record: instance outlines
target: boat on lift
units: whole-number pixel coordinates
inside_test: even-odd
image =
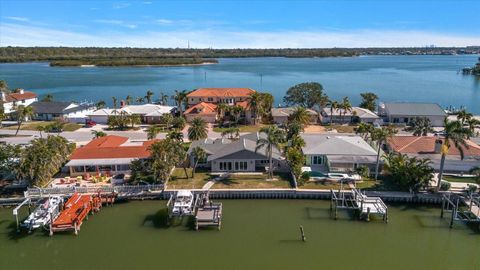
[[[192,215],[194,212],[194,194],[189,190],[179,190],[175,195],[173,203],[170,210],[170,216],[179,216]],[[169,201],[170,206],[171,205],[172,201]]]
[[[44,227],[49,225],[52,221],[56,219],[60,213],[60,206],[63,202],[63,198],[59,196],[51,196],[53,197],[46,198],[40,201],[39,205],[27,218],[22,224],[22,227],[26,228],[30,232],[40,227]]]

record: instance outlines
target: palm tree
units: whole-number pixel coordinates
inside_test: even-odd
[[[141,122],[141,116],[137,114],[133,114],[129,116],[129,119],[128,119],[130,123],[132,128],[135,126],[133,125],[140,124]]]
[[[45,131],[45,126],[41,125],[40,125],[35,128],[38,132],[39,131],[40,138],[43,138],[42,133],[43,132]]]
[[[208,135],[207,130],[207,123],[201,118],[197,117],[192,120],[190,127],[188,129],[188,140],[193,141],[207,138]]]
[[[462,125],[466,125],[464,124],[473,117],[472,113],[467,112],[465,109],[463,109],[459,111],[457,115],[457,120],[461,121]]]
[[[333,112],[339,108],[339,103],[337,101],[333,100],[329,100],[326,105],[330,107],[330,126],[332,126],[333,116]]]
[[[429,118],[425,117],[415,117],[413,120],[408,123],[408,127],[404,130],[408,131],[412,131],[414,136],[427,136],[429,132],[430,133],[434,131],[431,125],[431,122]]]
[[[294,135],[289,141],[289,147],[296,148],[300,150],[307,145],[306,144],[306,143],[302,137],[298,135]]]
[[[306,108],[302,107],[296,107],[290,115],[289,114],[288,120],[291,122],[297,122],[301,124],[302,126],[303,127],[309,124],[310,122],[310,117],[309,113]]]
[[[251,94],[249,99],[248,102],[248,108],[250,109],[253,120],[253,124],[256,125],[256,122],[260,113],[262,101],[262,97],[259,92],[255,92]]]
[[[114,109],[118,108],[117,107],[117,98],[116,97],[112,97],[113,105]]]
[[[265,138],[259,137],[256,144],[255,152],[263,148],[265,149],[265,153],[269,160],[269,175],[270,179],[273,179],[273,150],[275,149],[281,153],[281,145],[285,140],[285,132],[281,129],[276,126],[272,125],[273,126],[269,126],[261,128],[259,132],[265,134],[266,136]]]
[[[91,134],[95,137],[93,138],[98,138],[107,136],[107,134],[105,132],[101,131],[92,130]]]
[[[232,128],[228,128],[221,132],[222,139],[224,137],[227,137],[232,140],[237,140],[239,137],[240,133],[240,129],[236,127],[230,127]]]
[[[97,109],[101,109],[106,107],[106,102],[102,100],[101,100],[96,103],[96,107]]]
[[[367,139],[365,138],[372,132],[373,128],[374,128],[372,124],[368,123],[362,123],[364,122],[360,123],[359,124],[355,131],[357,133],[355,134],[360,134],[363,139]]]
[[[219,103],[221,104],[218,104],[216,109],[218,117],[222,122],[224,119],[225,113],[229,110],[230,106],[224,103]]]
[[[16,131],[15,136],[17,136],[20,129],[22,123],[32,117],[34,114],[33,108],[29,106],[30,107],[26,107],[22,105],[21,105],[16,108],[16,112],[15,112],[17,120],[17,124],[18,126]]]
[[[185,90],[175,90],[175,93],[171,98],[176,102],[178,110],[179,110],[181,117],[183,114],[183,106],[187,99],[187,91]]]
[[[159,101],[161,105],[167,105],[168,99],[168,95],[167,95],[162,92],[160,92],[160,96]]]
[[[140,104],[145,102],[145,99],[142,97],[137,97],[136,100],[137,103],[141,103]]]
[[[41,100],[44,102],[51,102],[55,99],[54,98],[52,94],[48,94]]]
[[[161,131],[160,127],[156,126],[150,126],[147,130],[147,136],[149,140],[151,140],[155,139],[160,132]]]
[[[460,156],[463,161],[464,155],[464,149],[468,149],[467,139],[471,136],[473,132],[470,128],[466,128],[460,121],[450,121],[445,117],[444,124],[444,137],[442,141],[441,156],[440,168],[438,177],[438,181],[436,190],[439,191],[441,186],[441,182],[443,175],[445,159],[447,155],[452,144],[460,152]]]
[[[3,106],[0,106],[0,128],[4,127],[2,125],[2,119],[3,121],[6,117],[6,114],[5,114]]]
[[[378,178],[380,155],[381,148],[388,138],[392,137],[393,135],[397,133],[397,131],[393,126],[390,126],[386,127],[376,128],[372,130],[370,135],[371,139],[377,143],[377,154],[376,161],[375,176],[375,180],[379,179]]]
[[[147,90],[145,98],[146,99],[148,104],[151,104],[152,102],[152,98],[154,94],[151,90]]]
[[[199,161],[204,160],[207,158],[207,154],[205,150],[203,148],[196,146],[198,147],[193,148],[191,153],[194,158],[194,165],[192,171],[192,178],[196,177],[195,176],[196,169],[198,165]]]
[[[130,105],[133,101],[133,100],[132,96],[128,95],[127,96],[125,100],[126,104],[126,105]]]
[[[230,109],[233,114],[235,118],[235,122],[237,125],[241,114],[244,110],[244,108],[242,106],[236,105],[230,108]]]
[[[344,97],[341,104],[341,107],[343,111],[343,115],[345,116],[347,112],[351,112],[352,110],[352,106],[350,102],[348,97]],[[343,123],[343,119],[341,115],[342,121]]]
[[[174,131],[169,132],[166,137],[172,140],[176,141],[183,142],[183,133],[179,132],[174,130]]]

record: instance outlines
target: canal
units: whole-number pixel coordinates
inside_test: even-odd
[[[477,229],[458,223],[450,231],[447,219],[439,219],[439,208],[428,206],[405,205],[389,206],[389,224],[384,224],[379,220],[368,223],[354,220],[345,212],[341,212],[340,219],[335,221],[329,218],[329,202],[313,200],[225,200],[224,205],[224,217],[221,232],[214,229],[197,231],[190,229],[188,222],[167,227],[165,221],[165,201],[151,201],[118,203],[111,207],[104,207],[100,213],[90,217],[83,225],[78,237],[69,233],[50,236],[46,233],[16,234],[14,220],[10,209],[0,209],[0,269],[177,269],[344,269],[348,270],[361,269],[431,269],[440,270],[447,269],[480,270],[480,233]],[[299,225],[304,226],[307,242],[300,241]]]

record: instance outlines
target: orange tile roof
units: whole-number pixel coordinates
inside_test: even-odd
[[[128,138],[119,136],[109,135],[110,136],[101,137],[93,140],[85,146],[80,148],[75,149],[73,153],[70,158],[71,160],[78,159],[96,159],[119,158],[148,158],[150,155],[149,146],[156,141],[145,141],[142,145],[128,146],[122,146],[122,144],[128,141]]]
[[[395,136],[387,140],[387,141],[393,151],[406,154],[421,154],[434,153],[435,149],[435,140],[444,138],[431,136]],[[469,147],[464,149],[464,156],[480,156],[480,146],[471,141],[466,141]],[[459,151],[451,142],[451,147],[449,151],[448,155],[460,155]]]
[[[201,102],[187,109],[184,113],[185,114],[216,114],[216,111],[217,105],[212,103]]]
[[[249,88],[200,88],[188,94],[188,97],[249,97],[252,93],[256,92],[256,91]]]
[[[242,102],[238,102],[234,105],[240,106],[245,109],[248,109],[249,106],[249,102],[247,101],[240,101]]]
[[[23,100],[36,98],[37,96],[37,94],[29,91],[24,91],[23,94],[19,93],[10,93],[5,95],[6,99],[6,102],[10,102]],[[0,100],[1,102],[1,97]]]

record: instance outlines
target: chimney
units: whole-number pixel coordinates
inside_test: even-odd
[[[19,89],[18,93],[19,91],[19,94],[24,94],[24,89]]]
[[[6,102],[6,96],[5,92],[2,91],[1,94],[1,100],[4,102]]]
[[[121,100],[120,103],[120,108],[123,108],[126,104],[127,103],[123,100]]]
[[[434,153],[439,154],[441,153],[443,142],[441,139],[437,139],[435,140]]]

